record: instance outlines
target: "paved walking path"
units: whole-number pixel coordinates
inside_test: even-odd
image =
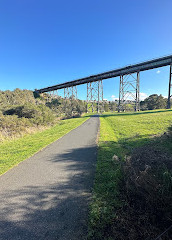
[[[94,176],[96,159],[96,141],[99,124],[99,117],[92,117],[83,124],[30,158],[21,163],[0,177],[0,240],[82,240],[86,236],[87,230],[88,208]]]

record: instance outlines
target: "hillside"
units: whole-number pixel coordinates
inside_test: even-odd
[[[5,141],[3,140],[19,137],[24,135],[28,133],[32,133],[37,131],[42,130],[57,123],[60,118],[70,118],[74,116],[79,116],[86,111],[85,103],[80,100],[68,99],[70,100],[64,99],[58,96],[50,96],[49,94],[45,94],[41,96],[34,96],[32,91],[28,90],[15,89],[14,91],[0,91],[0,141]]]
[[[172,110],[157,110],[135,113],[105,114],[100,117],[100,133],[98,153],[98,162],[94,190],[93,202],[91,206],[89,235],[88,239],[97,240],[103,239],[107,240],[111,239],[124,240],[154,239],[172,225],[172,206],[171,202],[172,194],[172,133],[171,129],[172,119]],[[170,239],[170,230],[161,238],[164,240]]]

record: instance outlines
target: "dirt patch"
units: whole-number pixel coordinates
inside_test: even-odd
[[[123,240],[138,240],[142,239],[147,240],[152,240],[154,239],[172,225],[172,156],[152,145],[148,145],[143,147],[135,149],[130,157],[126,157],[126,162],[123,167],[124,174],[125,178],[123,192],[125,205],[121,209],[117,211],[116,218],[113,225],[113,231],[114,239]],[[164,240],[172,240],[172,228],[159,239]]]

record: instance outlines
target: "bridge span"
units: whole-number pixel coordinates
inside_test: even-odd
[[[148,70],[166,66],[170,66],[169,87],[167,108],[171,107],[170,101],[171,97],[171,89],[172,85],[171,81],[172,77],[172,55],[158,58],[132,65],[129,65],[122,68],[116,69],[98,74],[92,75],[87,77],[74,80],[55,85],[40,89],[36,89],[35,92],[40,94],[45,93],[53,92],[64,88],[64,98],[68,98],[71,96],[77,98],[77,91],[76,86],[83,84],[87,84],[87,103],[92,102],[92,111],[93,109],[93,102],[97,102],[98,105],[97,110],[99,113],[99,102],[103,100],[103,87],[102,80],[103,80],[120,76],[119,102],[118,108],[120,112],[124,110],[124,105],[128,97],[132,98],[135,103],[135,110],[138,111],[140,110],[140,72]]]

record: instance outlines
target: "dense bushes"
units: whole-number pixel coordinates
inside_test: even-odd
[[[11,105],[20,105],[28,103],[35,104],[40,100],[34,98],[33,93],[32,91],[28,90],[21,90],[17,88],[13,91],[8,91],[10,90],[4,91],[0,91],[0,109],[2,109],[6,108]]]
[[[20,136],[26,133],[33,131],[37,131],[37,127],[46,126],[54,123],[55,117],[52,110],[45,105],[44,99],[35,99],[32,91],[26,90],[15,89],[14,91],[0,91],[0,141],[12,137]]]
[[[46,102],[46,106],[47,106],[51,109],[52,109],[54,113],[56,113],[57,116],[62,116],[66,118],[70,118],[72,117],[79,116],[84,112],[86,112],[86,103],[84,101],[72,98],[72,97],[68,99],[64,99],[60,97],[56,97],[48,100],[50,101]]]
[[[29,132],[29,129],[33,129],[37,130],[38,127],[51,125],[55,123],[57,118],[69,118],[79,116],[86,111],[86,106],[85,102],[80,100],[76,100],[72,98],[68,99],[64,99],[59,96],[52,96],[46,93],[41,95],[34,96],[32,91],[26,90],[15,89],[14,91],[0,91],[0,141],[9,136],[13,136],[20,135],[26,132]]]
[[[5,111],[4,110],[4,115],[15,115],[19,117],[17,118],[25,118],[30,119],[30,123],[31,122],[38,125],[40,124],[43,125],[51,123],[54,121],[55,117],[53,114],[53,113],[49,108],[42,104],[38,105],[38,106],[31,104],[25,104],[27,105],[16,106],[16,107],[14,106],[11,108]]]
[[[65,117],[67,118],[76,117],[74,116],[79,116],[84,112],[86,112],[86,105],[83,101],[79,100],[77,100],[70,98],[71,99],[66,99],[64,103],[65,113]]]
[[[31,105],[27,106],[29,105],[25,106],[27,105],[23,105],[21,106],[16,106],[18,107],[13,106],[13,107],[5,111],[4,110],[4,115],[17,115],[20,119],[21,117],[30,118],[34,118],[34,115],[35,117],[37,110],[36,112],[35,106]]]
[[[5,111],[5,115],[1,114],[3,113],[1,111],[0,118],[0,140],[2,140],[8,137],[22,135],[25,133],[30,132],[30,129],[36,128],[39,126],[46,126],[54,123],[55,121],[55,117],[53,113],[49,108],[44,105],[40,105],[36,106],[31,104],[29,104],[24,106],[25,105],[15,107],[15,106]]]
[[[140,106],[141,106],[141,110],[148,110],[161,109],[165,109],[167,105],[167,99],[162,96],[163,95],[152,94],[143,101],[141,101]]]
[[[26,129],[32,126],[31,122],[27,119],[25,118],[21,118],[19,119],[16,115],[8,116],[3,116],[1,113],[0,118],[0,140],[2,140],[6,138],[18,135],[20,135],[25,132],[26,132]]]

